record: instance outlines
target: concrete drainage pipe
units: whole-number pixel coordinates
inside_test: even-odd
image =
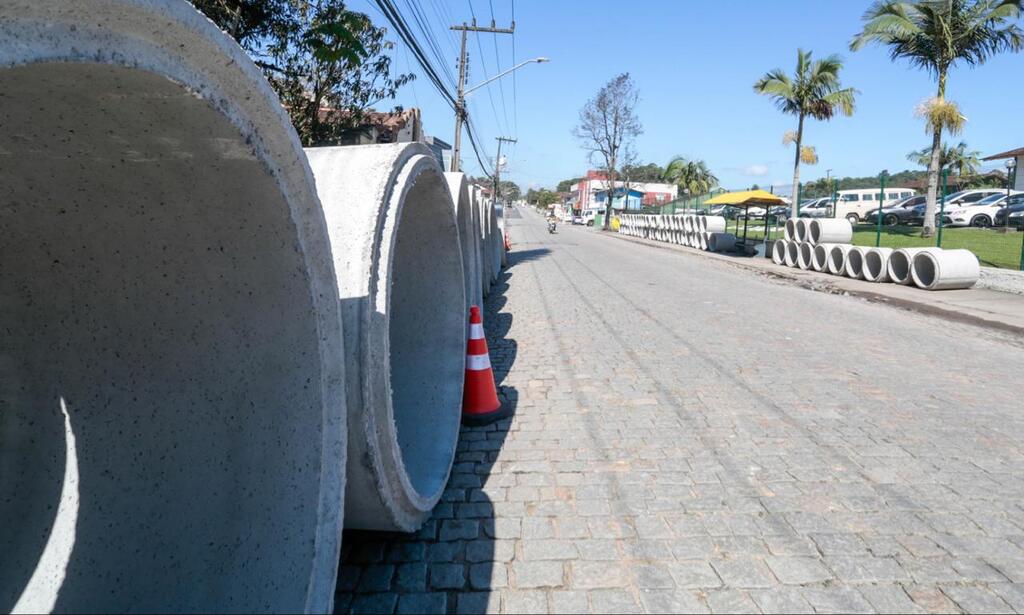
[[[784,261],[785,265],[789,267],[796,267],[798,263],[799,253],[799,243],[795,241],[789,241],[786,246],[786,251]]]
[[[484,297],[489,296],[492,283],[493,260],[494,254],[491,245],[490,205],[477,187],[474,191],[474,199],[479,218],[479,233],[481,256],[481,268],[480,272],[482,293]]]
[[[190,5],[179,1],[30,0],[4,3],[0,25],[0,152],[0,229],[0,328],[3,332],[0,390],[0,612],[239,611],[331,612],[338,561],[344,481],[345,436],[341,322],[326,229],[305,157],[276,96],[246,54]]]
[[[864,279],[870,282],[888,282],[889,278],[887,264],[893,249],[882,247],[875,247],[867,250],[864,256],[863,275]]]
[[[772,245],[772,261],[778,265],[784,265],[787,248],[789,242],[783,239],[776,239]]]
[[[716,232],[725,232],[726,228],[726,221],[724,217],[718,216],[704,216],[702,219],[702,230],[709,233]]]
[[[828,266],[831,251],[837,244],[816,244],[813,248],[811,264],[812,269],[819,272],[828,272],[829,270]]]
[[[722,252],[732,250],[735,246],[737,240],[736,236],[730,233],[709,233],[708,249],[713,252]]]
[[[846,257],[845,276],[855,279],[864,279],[863,271],[865,255],[868,248],[857,246],[853,246],[848,251]]]
[[[803,218],[798,218],[795,223],[795,240],[802,243],[805,242],[809,242],[808,224],[808,220]]]
[[[784,228],[784,238],[788,241],[797,241],[796,219],[790,218],[786,220]]]
[[[800,269],[807,270],[812,268],[814,245],[805,241],[798,244],[797,264]]]
[[[307,150],[328,226],[337,274],[347,352],[345,363],[349,432],[345,528],[410,532],[420,527],[439,500],[451,469],[460,423],[467,313],[455,210],[442,172],[430,150],[420,143],[314,148]]]
[[[849,252],[852,247],[850,244],[836,244],[829,250],[828,257],[827,268],[828,272],[834,275],[843,276],[846,274],[846,266]]]
[[[463,173],[455,172],[446,172],[445,176],[454,204],[462,257],[464,284],[468,305],[482,305],[483,297],[479,270],[480,264],[478,245],[478,234],[474,226],[477,222],[468,184]]]
[[[502,258],[504,250],[503,238],[500,228],[498,207],[491,201],[487,208],[489,219],[490,234],[489,243],[489,247],[491,251],[491,258],[490,283],[493,284],[498,280],[502,267]]]
[[[943,249],[936,247],[925,247],[921,248],[902,248],[894,250],[889,256],[887,263],[887,272],[890,279],[893,283],[906,285],[913,284],[913,280],[911,276],[911,268],[913,259],[916,254],[923,251],[928,251],[939,252]]]
[[[707,251],[709,247],[708,243],[710,237],[710,233],[706,232],[700,232],[699,235],[699,248],[702,250]]]
[[[921,251],[914,255],[912,263],[911,274],[913,281],[918,287],[928,290],[965,289],[974,285],[980,277],[980,267],[978,259],[974,253],[965,249],[935,251]]]
[[[849,220],[842,218],[817,218],[811,220],[807,226],[808,234],[807,240],[813,243],[848,243],[852,241],[852,235],[853,231]]]

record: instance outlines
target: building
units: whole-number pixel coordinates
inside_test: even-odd
[[[423,138],[423,142],[431,149],[444,171],[448,171],[451,169],[452,155],[452,146],[446,142],[434,136],[426,135]]]
[[[579,211],[604,207],[604,198],[599,205],[595,196],[600,192],[608,193],[609,185],[606,175],[602,171],[589,170],[585,178],[570,187],[569,202],[574,210]],[[643,206],[654,206],[667,203],[678,197],[678,186],[673,184],[642,182],[630,182],[629,187],[631,194],[626,200],[630,204],[633,191],[640,193],[640,201]],[[623,181],[615,181],[613,188],[624,189],[627,184]],[[616,202],[616,195],[613,194],[613,206]]]
[[[1024,190],[1024,171],[1021,167],[1024,162],[1024,147],[1015,149],[993,155],[982,159],[985,161],[1000,160],[1015,160],[1015,181],[1013,187],[1016,190]]]
[[[616,188],[612,191],[612,208],[619,211],[630,210],[639,210],[644,206],[646,194],[638,190],[631,188],[627,192],[624,187]],[[607,190],[602,190],[595,193],[593,203],[595,208],[605,209],[609,191]]]

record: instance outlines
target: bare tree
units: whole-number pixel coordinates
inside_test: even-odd
[[[628,73],[623,73],[610,80],[579,112],[579,123],[572,133],[587,151],[591,164],[601,166],[606,175],[608,186],[608,196],[603,226],[604,230],[609,230],[612,213],[612,196],[614,192],[618,164],[622,161],[633,159],[633,139],[644,132],[635,111],[639,98],[633,81]]]

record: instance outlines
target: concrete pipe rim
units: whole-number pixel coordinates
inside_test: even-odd
[[[876,248],[866,251],[864,256],[863,271],[864,278],[870,282],[882,281],[888,277],[887,268],[889,258],[891,258],[892,250],[887,248]]]
[[[863,270],[865,254],[865,250],[858,247],[854,247],[849,250],[846,256],[846,273],[848,277],[855,279],[863,279]]]
[[[794,267],[798,265],[799,255],[799,243],[795,241],[790,241],[787,245],[785,264],[790,267]]]

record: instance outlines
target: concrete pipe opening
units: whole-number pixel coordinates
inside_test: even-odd
[[[784,228],[784,238],[788,241],[797,241],[796,219],[790,218],[786,220]]]
[[[829,257],[832,249],[837,244],[816,244],[813,248],[811,264],[813,270],[820,272],[828,272]]]
[[[711,233],[709,237],[708,244],[709,250],[713,252],[728,251],[732,250],[735,246],[737,240],[736,236],[730,233]]]
[[[339,551],[345,451],[341,324],[326,229],[305,158],[277,98],[245,54],[186,2],[31,1],[5,4],[0,30],[0,220],[0,328],[4,333],[0,396],[0,611],[198,611],[331,611]]]
[[[463,268],[464,286],[468,305],[482,306],[483,296],[480,284],[478,241],[478,234],[475,227],[476,221],[469,185],[463,173],[455,172],[446,172],[445,177],[455,208],[456,222],[458,229]]]
[[[439,499],[451,469],[460,422],[467,315],[462,264],[454,207],[443,173],[428,147],[415,143],[306,149],[328,226],[341,300],[347,353],[345,365],[349,421],[349,447],[345,528],[414,532],[423,524]]]
[[[845,275],[845,270],[849,251],[851,246],[847,244],[836,244],[829,251],[827,268],[829,273],[840,276]]]
[[[973,286],[980,277],[980,265],[975,253],[965,249],[953,249],[955,250],[923,251],[915,254],[912,262],[911,275],[914,282],[918,287],[928,290],[964,289]]]
[[[800,245],[797,241],[791,241],[786,245],[785,264],[790,267],[796,267],[798,264]]]
[[[846,258],[845,272],[846,276],[855,279],[863,279],[864,263],[866,248],[855,246],[848,251]]]
[[[895,250],[890,254],[887,264],[887,272],[891,281],[897,284],[908,285],[914,283],[911,274],[911,269],[914,256],[918,253],[924,251],[941,251],[941,248],[933,247],[927,247],[923,248],[903,248]]]
[[[772,245],[772,260],[774,264],[781,265],[785,264],[785,255],[788,243],[785,239],[776,239]]]
[[[808,242],[800,242],[797,257],[797,264],[799,268],[804,270],[811,269],[812,265],[814,246]]]
[[[891,248],[877,247],[868,250],[864,257],[863,275],[864,279],[870,282],[889,282],[888,269],[888,260],[893,251]]]

